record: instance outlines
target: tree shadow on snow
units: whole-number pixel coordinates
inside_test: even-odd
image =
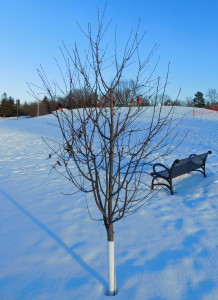
[[[182,247],[179,249],[169,249],[161,251],[153,258],[149,260],[145,260],[140,266],[137,262],[137,259],[131,258],[127,260],[123,263],[117,266],[118,284],[118,288],[122,286],[126,286],[127,292],[129,292],[133,299],[138,288],[137,281],[132,285],[130,284],[129,291],[127,287],[129,284],[129,279],[134,277],[139,278],[143,280],[150,274],[154,274],[158,272],[162,272],[170,266],[182,265],[184,259],[190,257],[193,262],[193,269],[197,272],[202,269],[202,266],[198,259],[208,257],[209,253],[207,249],[203,249],[199,252],[195,249],[198,249],[197,245],[201,244],[203,238],[206,238],[206,230],[200,230],[185,237],[182,243]],[[205,280],[200,281],[195,287],[189,278],[186,285],[183,295],[181,295],[181,299],[188,300],[198,300],[203,299],[205,295],[209,293],[216,288],[217,284],[212,280],[205,278]],[[153,299],[164,300],[166,298],[157,297],[149,298],[149,300]]]
[[[68,247],[60,238],[45,225],[42,223],[30,213],[22,206],[17,202],[7,193],[4,190],[0,189],[0,193],[8,200],[17,208],[23,213],[42,230],[48,234],[51,238],[69,254],[70,254],[73,259],[85,270],[91,275],[98,281],[101,283],[104,288],[105,291],[107,287],[107,283],[105,279],[97,272],[82,259],[74,250],[74,249],[78,247],[78,244],[76,244],[72,247]]]

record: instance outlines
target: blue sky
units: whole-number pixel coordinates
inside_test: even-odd
[[[118,42],[122,44],[132,28],[136,26],[140,17],[141,21],[141,29],[147,31],[144,45],[145,53],[156,43],[160,45],[156,54],[161,59],[156,72],[162,77],[166,73],[168,62],[170,62],[170,82],[167,92],[173,99],[181,88],[180,99],[184,100],[188,97],[194,97],[195,92],[200,91],[205,94],[209,88],[218,88],[218,78],[217,74],[218,66],[218,0],[107,0],[106,20],[112,18],[111,31],[117,25],[120,38]],[[28,93],[27,82],[40,83],[36,70],[41,64],[51,78],[57,78],[57,71],[53,57],[60,58],[59,46],[63,39],[70,48],[76,40],[83,47],[83,36],[79,30],[77,22],[84,28],[90,22],[95,25],[96,19],[96,9],[97,5],[103,8],[105,1],[95,0],[15,0],[0,1],[0,8],[1,12],[0,23],[0,95],[5,92],[9,95],[24,102],[34,100]]]

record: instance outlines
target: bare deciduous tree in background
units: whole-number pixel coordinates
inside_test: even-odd
[[[95,35],[90,24],[87,31],[82,31],[88,42],[88,49],[85,55],[75,45],[71,53],[64,43],[61,50],[66,72],[57,64],[62,75],[63,82],[62,86],[56,83],[51,84],[42,69],[38,71],[43,84],[43,88],[51,100],[62,94],[67,95],[77,89],[83,91],[81,99],[83,108],[54,113],[58,121],[63,140],[55,142],[55,146],[47,140],[53,152],[56,163],[53,167],[73,183],[77,190],[86,193],[92,193],[96,205],[100,213],[100,219],[104,225],[107,233],[109,282],[108,295],[116,295],[116,278],[114,252],[114,223],[135,212],[152,197],[147,175],[150,170],[150,164],[157,158],[168,154],[172,149],[172,143],[177,133],[173,134],[175,127],[173,120],[173,108],[169,108],[168,113],[163,115],[163,103],[167,80],[162,87],[158,78],[153,80],[152,75],[155,68],[146,76],[146,72],[156,47],[143,59],[141,49],[145,34],[139,35],[139,26],[129,36],[122,52],[118,48],[116,30],[114,42],[110,36],[110,43],[107,47],[104,41],[109,25],[104,26],[104,13],[98,16],[98,27]],[[139,95],[150,94],[155,99],[153,107],[137,108],[130,105],[122,108],[116,107],[117,95],[121,96],[127,69],[131,67],[134,72],[130,78],[135,78],[128,87],[128,98],[130,94],[133,100]],[[159,98],[160,91],[162,91],[162,101],[158,106]],[[148,122],[140,122],[140,118],[146,117]],[[110,56],[107,51],[112,47],[114,51]],[[87,205],[91,217],[95,219],[92,215],[87,201]]]
[[[207,90],[207,92],[206,96],[209,101],[208,100],[209,104],[210,105],[216,105],[218,102],[218,92],[215,88],[211,88]]]

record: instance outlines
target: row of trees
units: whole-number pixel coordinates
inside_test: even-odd
[[[218,93],[216,89],[209,89],[206,95],[206,101],[203,93],[199,92],[196,93],[194,99],[188,99],[187,102],[187,106],[191,106],[203,108],[205,107],[209,107],[218,105]]]
[[[16,101],[10,96],[11,97],[7,97],[7,95],[5,92],[2,96],[0,104],[0,116],[4,116],[7,117],[16,115],[18,111],[18,107],[20,106],[20,101],[18,98]]]
[[[54,110],[56,109],[57,105],[58,104],[54,101],[49,100],[46,96],[40,103],[39,103],[35,101],[30,103],[25,102],[24,104],[21,104],[20,100],[18,99],[15,100],[13,97],[9,96],[8,97],[6,93],[4,93],[1,98],[0,105],[0,117],[10,117],[27,116],[34,117],[38,115],[44,115],[49,114]]]
[[[42,100],[21,104],[19,99],[15,100],[13,97],[9,96],[5,93],[2,95],[0,103],[0,117],[25,116],[35,117],[41,115],[46,115],[51,113],[60,107],[70,109],[81,108],[85,106],[88,107],[95,107],[101,105],[102,99],[100,101],[95,93],[89,94],[84,90],[77,90],[70,92],[66,97],[59,97],[56,99],[53,98],[52,100],[45,96]],[[161,102],[165,105],[170,106],[204,107],[218,105],[218,91],[215,89],[208,89],[205,100],[203,93],[199,92],[196,93],[194,98],[187,98],[186,101],[174,100],[168,95],[160,95],[155,97],[144,95],[141,96],[142,100],[142,106],[146,106],[153,105],[157,102]],[[123,81],[117,90],[114,92],[115,106],[136,106],[136,100],[133,96],[134,88],[134,80]]]

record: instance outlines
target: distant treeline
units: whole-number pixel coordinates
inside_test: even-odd
[[[63,97],[58,97],[55,99],[50,99],[47,97],[42,98],[44,99],[22,104],[19,99],[15,100],[13,97],[9,96],[5,93],[2,95],[0,103],[0,117],[4,117],[27,116],[33,117],[50,114],[54,111],[61,108],[72,109],[86,107],[95,107],[105,105],[107,105],[107,101],[110,101],[105,97],[101,98],[97,95],[95,93],[91,94],[86,94],[85,90],[76,90]],[[142,99],[142,106],[147,106],[156,104],[161,101],[164,105],[173,106],[183,106],[204,107],[218,105],[218,94],[216,89],[209,89],[207,95],[207,100],[204,99],[204,94],[198,91],[193,99],[187,97],[186,101],[178,101],[180,100],[173,101],[170,96],[166,95],[157,96],[153,98],[148,96],[144,96],[140,95]],[[136,106],[136,96],[132,93],[131,89],[125,88],[120,91],[116,91],[114,94],[114,105],[119,107],[126,106]]]

